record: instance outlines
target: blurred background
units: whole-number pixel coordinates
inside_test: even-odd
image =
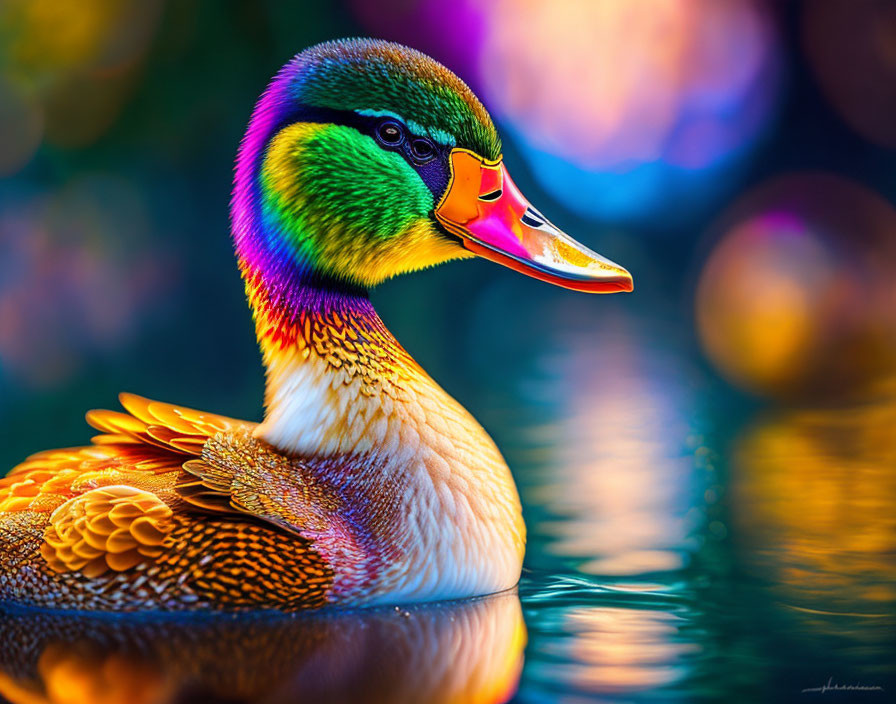
[[[504,451],[521,487],[531,538],[521,593],[529,634],[519,701],[674,700],[740,694],[744,701],[785,701],[827,681],[896,687],[896,209],[896,3],[870,0],[767,2],[760,0],[408,0],[283,3],[139,0],[4,0],[0,12],[0,462],[7,469],[32,451],[86,442],[85,409],[114,406],[120,389],[245,418],[259,419],[264,377],[229,239],[228,203],[233,157],[256,98],[276,70],[300,49],[330,38],[364,35],[401,41],[436,57],[473,86],[500,126],[509,170],[532,202],[563,230],[632,271],[635,294],[597,298],[556,289],[485,262],[462,262],[387,283],[372,295],[382,317],[415,358],[483,423]]]

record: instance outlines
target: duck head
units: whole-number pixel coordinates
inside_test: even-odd
[[[374,40],[346,40],[326,43],[300,53],[280,71],[258,102],[238,156],[232,205],[233,232],[242,270],[254,305],[262,298],[267,306],[288,305],[297,290],[366,289],[392,276],[460,258],[480,256],[539,279],[571,289],[601,293],[633,290],[629,272],[595,253],[560,231],[526,200],[512,180],[502,160],[501,143],[491,118],[470,89],[455,75],[425,55],[400,45]]]

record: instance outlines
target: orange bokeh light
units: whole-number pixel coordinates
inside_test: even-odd
[[[721,229],[724,234],[703,266],[696,293],[696,324],[703,348],[711,362],[733,383],[757,393],[788,398],[817,395],[852,396],[888,389],[896,373],[896,213],[881,197],[845,179],[823,174],[799,174],[773,181],[735,204]]]

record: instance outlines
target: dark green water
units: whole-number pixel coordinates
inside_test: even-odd
[[[530,532],[526,568],[518,593],[460,603],[285,618],[262,616],[234,619],[92,618],[30,613],[7,614],[2,620],[4,690],[13,701],[94,701],[102,702],[311,701],[446,702],[891,701],[896,688],[896,434],[896,405],[882,400],[847,407],[796,409],[758,407],[735,394],[703,367],[676,315],[639,317],[626,312],[625,304],[559,294],[525,298],[514,283],[490,288],[475,306],[457,306],[468,313],[463,335],[446,335],[414,353],[434,361],[463,359],[463,367],[446,363],[434,374],[473,410],[503,449],[518,479]],[[414,327],[413,307],[394,327]],[[516,310],[496,334],[500,310]],[[867,689],[809,691],[826,685]]]

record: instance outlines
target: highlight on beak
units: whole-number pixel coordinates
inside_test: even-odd
[[[460,238],[465,248],[478,255],[538,279],[573,290],[597,293],[629,292],[633,290],[633,280],[628,271],[577,242],[554,226],[529,203],[512,181],[502,161],[487,161],[467,149],[454,148],[450,155],[451,179],[445,194],[435,210],[435,216],[447,230]]]

